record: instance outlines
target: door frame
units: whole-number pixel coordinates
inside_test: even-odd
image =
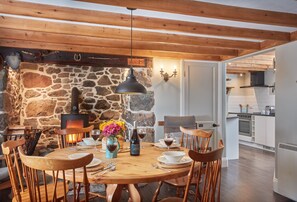
[[[187,62],[204,63],[213,64],[217,66],[217,71],[215,71],[215,66],[213,73],[213,90],[213,97],[216,99],[213,99],[213,112],[214,122],[221,126],[216,128],[216,135],[214,139],[214,145],[216,148],[220,138],[225,142],[225,132],[226,116],[225,102],[226,96],[225,79],[226,73],[225,68],[222,62],[197,61],[193,60],[182,60],[181,63],[181,79],[180,83],[181,87],[180,100],[180,115],[186,115],[188,111],[187,110],[187,103],[189,103],[188,96],[189,82],[188,77],[189,67],[185,66]]]

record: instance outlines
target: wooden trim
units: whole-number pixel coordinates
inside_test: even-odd
[[[63,44],[78,45],[85,45],[98,47],[124,48],[127,49],[131,48],[130,40],[111,39],[94,37],[65,34],[47,33],[43,32],[29,31],[10,29],[0,28],[1,38],[6,39],[12,39],[28,41],[44,42],[53,43]],[[144,50],[148,50],[171,51],[176,52],[177,49],[179,52],[199,54],[208,55],[223,55],[236,56],[238,55],[238,51],[234,49],[230,49],[214,48],[194,46],[177,44],[168,44],[152,42],[146,42],[134,41],[133,46],[135,49]]]
[[[5,0],[0,3],[0,13],[4,13],[17,15],[21,15],[54,19],[71,21],[92,23],[110,25],[129,27],[130,25],[130,15],[121,14],[108,12],[87,10],[83,9],[71,8],[41,4],[22,2],[11,0]],[[227,26],[189,22],[174,20],[137,16],[133,16],[133,26],[136,28],[152,29],[184,32],[188,33],[212,35],[217,36],[238,37],[265,40],[274,40],[289,41],[290,37],[290,34],[285,32],[272,31],[256,29],[243,28]]]
[[[100,47],[88,46],[76,45],[62,44],[39,42],[18,40],[0,39],[0,46],[6,47],[25,48],[34,49],[49,50],[66,51],[70,52],[89,53],[107,54],[114,55],[121,55],[130,56],[130,49],[116,48]],[[177,51],[175,52],[157,51],[143,50],[133,49],[133,56],[148,57],[160,57],[180,59],[200,60],[217,61],[221,60],[221,56],[213,56],[196,54],[182,53]]]
[[[248,22],[264,24],[283,26],[293,27],[297,27],[297,14],[293,14],[280,12],[255,9],[238,7],[225,5],[202,2],[189,0],[152,0],[148,1],[144,0],[123,0],[119,1],[101,0],[78,0],[80,1],[117,6],[126,7],[131,7],[141,9],[156,11],[165,12],[195,16],[199,16],[203,17],[237,21],[244,22]]]
[[[79,30],[77,25],[68,23],[42,21],[38,20],[22,19],[14,17],[0,15],[0,27],[5,28],[23,30],[37,31],[55,33],[76,35],[85,36],[90,36],[104,38],[115,39],[130,40],[130,31],[121,29],[102,27],[95,26],[79,25]],[[212,47],[233,48],[243,49],[258,50],[260,49],[260,43],[254,42],[243,41],[222,39],[188,36],[173,34],[156,33],[150,32],[138,31],[134,30],[133,33],[133,37],[134,41],[143,41],[158,42],[179,44],[188,45],[208,46]]]

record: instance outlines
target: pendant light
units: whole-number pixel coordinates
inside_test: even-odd
[[[126,8],[131,11],[131,48],[130,65],[130,69],[129,74],[124,82],[123,82],[116,87],[115,93],[124,94],[146,94],[146,89],[143,85],[138,82],[134,74],[134,72],[132,64],[132,41],[132,31],[133,23],[132,25],[133,19],[133,10],[137,10],[134,8]]]

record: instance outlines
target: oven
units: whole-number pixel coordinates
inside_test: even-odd
[[[239,120],[239,139],[242,140],[248,141],[252,141],[252,118],[251,114],[238,114]]]

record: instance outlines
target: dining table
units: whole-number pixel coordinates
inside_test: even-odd
[[[129,144],[125,142],[123,150],[118,152],[117,158],[109,159],[105,159],[105,152],[100,149],[96,149],[92,147],[82,148],[78,149],[74,148],[69,148],[57,149],[46,156],[49,158],[68,159],[70,155],[78,153],[93,153],[94,157],[101,160],[103,165],[111,162],[116,165],[116,169],[112,171],[101,174],[102,172],[90,169],[87,172],[89,183],[94,184],[106,184],[106,201],[120,201],[122,190],[125,189],[129,191],[130,201],[136,201],[134,202],[143,201],[138,187],[138,183],[146,183],[157,182],[180,177],[187,175],[190,169],[191,162],[184,165],[170,166],[172,165],[161,167],[157,159],[161,156],[164,151],[167,151],[166,148],[162,148],[156,147],[154,143],[143,142],[139,156],[131,156],[129,150]],[[75,177],[77,182],[83,182],[83,176],[82,172],[76,172]],[[184,151],[187,158],[188,149],[180,147],[176,150]],[[67,180],[71,181],[73,178],[72,174],[66,175]]]

